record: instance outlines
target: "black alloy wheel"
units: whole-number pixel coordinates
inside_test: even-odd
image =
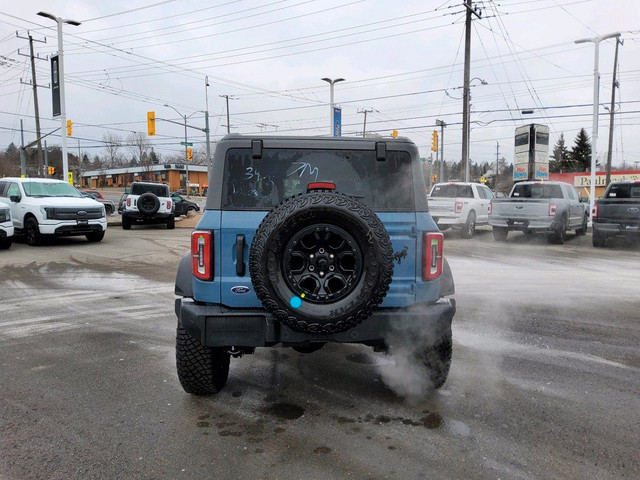
[[[39,231],[38,223],[36,219],[31,217],[26,220],[25,227],[25,232],[26,240],[28,245],[33,246],[39,245],[42,241],[42,236]]]

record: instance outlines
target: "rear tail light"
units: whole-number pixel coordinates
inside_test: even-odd
[[[131,205],[131,200],[132,199],[128,198],[127,197],[126,202],[127,207],[130,207]]]
[[[598,204],[594,204],[592,210],[592,219],[594,219],[598,218]]]
[[[555,216],[557,211],[557,204],[551,203],[549,204],[549,208],[548,215],[551,216]]]
[[[201,280],[212,280],[214,275],[213,252],[213,231],[196,230],[192,233],[191,246],[192,268],[192,275]]]
[[[463,202],[460,202],[456,201],[454,207],[454,212],[457,214],[462,212],[463,208]]]
[[[422,279],[425,281],[436,279],[442,274],[443,266],[443,245],[444,237],[442,233],[436,232],[425,232],[423,239],[423,264]]]
[[[307,192],[309,192],[315,190],[333,190],[337,189],[335,183],[329,182],[312,182],[307,184]]]
[[[166,204],[166,208],[169,210],[171,210],[172,206],[172,204],[170,200],[168,200]]]
[[[492,202],[490,202],[488,208],[488,215],[491,215],[492,213]]]

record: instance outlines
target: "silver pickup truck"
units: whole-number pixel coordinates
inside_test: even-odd
[[[507,198],[501,199],[493,199],[489,208],[489,225],[493,227],[494,238],[499,241],[505,241],[510,231],[521,231],[526,234],[541,233],[546,233],[549,243],[563,244],[565,239],[567,230],[575,230],[576,235],[586,235],[588,220],[588,205],[581,200],[576,190],[572,185],[561,182],[548,182],[530,181],[515,184]]]

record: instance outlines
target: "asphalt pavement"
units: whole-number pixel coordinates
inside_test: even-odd
[[[164,226],[147,226],[127,231],[110,227],[99,245],[70,237],[42,247],[28,247],[21,239],[0,255],[0,479],[194,479],[493,478],[640,478],[640,463],[637,452],[640,441],[640,249],[620,241],[608,249],[593,249],[590,236],[568,238],[565,245],[549,245],[544,238],[512,234],[506,243],[495,242],[486,227],[472,240],[462,240],[455,232],[445,231],[445,251],[456,281],[458,312],[453,323],[454,355],[450,378],[441,390],[426,396],[410,396],[411,369],[364,346],[332,345],[307,356],[285,348],[257,349],[255,354],[232,360],[229,383],[217,397],[194,397],[184,393],[177,380],[174,361],[175,324],[173,284],[177,263],[189,246],[189,229],[166,230]]]

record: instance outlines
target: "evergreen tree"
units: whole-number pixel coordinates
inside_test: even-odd
[[[584,172],[590,170],[591,166],[591,155],[592,151],[590,139],[583,127],[582,127],[575,140],[575,143],[571,150],[570,155],[573,166],[573,171]]]
[[[556,173],[563,172],[568,172],[572,171],[572,164],[571,155],[566,145],[563,132],[561,134],[554,147],[551,157],[552,159],[549,165],[550,172]]]
[[[152,146],[151,151],[149,157],[151,163],[156,165],[159,164],[159,158],[158,154],[156,154]]]

